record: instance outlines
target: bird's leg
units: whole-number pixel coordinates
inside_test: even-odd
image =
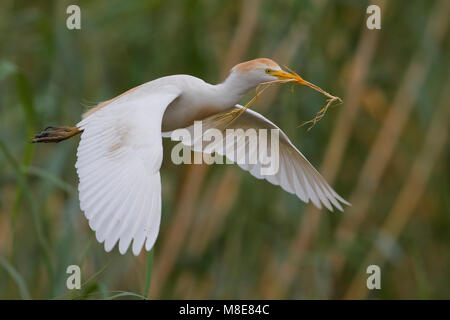
[[[50,126],[46,128],[40,133],[35,135],[32,140],[33,143],[54,143],[62,141],[72,137],[82,132],[83,131],[76,127],[62,126]]]

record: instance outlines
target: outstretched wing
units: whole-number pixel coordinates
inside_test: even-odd
[[[348,205],[350,204],[334,191],[320,174],[291,142],[284,132],[273,123],[258,113],[247,108],[240,116],[238,111],[243,111],[243,106],[237,105],[230,109],[202,120],[202,127],[203,137],[195,137],[193,125],[187,128],[194,139],[184,139],[183,143],[190,146],[193,150],[208,153],[215,152],[221,155],[225,155],[228,159],[236,163],[243,169],[249,172],[258,179],[265,179],[275,185],[280,185],[285,191],[295,194],[303,201],[307,203],[311,200],[316,207],[321,208],[322,204],[332,212],[333,206],[343,211],[341,203]],[[271,153],[271,137],[269,132],[267,136],[267,142],[265,146],[261,144],[259,140],[255,143],[250,143],[247,129],[254,129],[259,133],[259,129],[278,130],[279,140],[279,169],[273,174],[265,175],[261,174],[261,169],[264,165],[258,157],[254,157],[255,153],[261,152],[261,148],[267,148],[263,150],[266,155]],[[209,129],[220,129],[222,138],[215,141],[209,136],[203,140]],[[163,137],[171,137],[171,132],[164,132]],[[233,139],[227,139],[231,134],[234,134]],[[226,129],[235,129],[232,133]],[[251,157],[257,161],[250,162]],[[235,141],[231,145],[229,141]],[[198,143],[199,139],[204,141]]]
[[[133,239],[132,251],[135,255],[139,254],[144,244],[147,251],[153,247],[159,231],[161,211],[161,186],[159,170],[162,160],[161,121],[166,108],[179,94],[179,90],[171,86],[165,86],[152,93],[130,97],[124,96],[92,114],[78,123],[77,127],[83,130],[78,148],[76,166],[79,179],[79,190],[80,206],[89,222],[90,227],[95,231],[97,239],[100,243],[104,242],[105,250],[110,251],[119,240],[119,252],[125,254]]]

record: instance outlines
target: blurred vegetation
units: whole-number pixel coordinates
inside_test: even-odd
[[[450,55],[448,27],[449,1],[379,1],[382,8],[382,29],[369,31],[365,26],[367,1],[256,1],[187,0],[121,1],[117,0],[77,1],[82,13],[82,30],[66,29],[66,8],[74,1],[0,1],[0,299],[73,299],[139,298],[147,294],[152,272],[150,297],[159,298],[424,298],[450,298],[450,231],[448,115]],[[166,161],[162,165],[163,199],[162,224],[153,260],[144,253],[137,257],[104,252],[79,208],[76,172],[74,166],[78,137],[56,145],[31,145],[30,136],[48,125],[74,125],[86,107],[110,98],[144,82],[169,74],[189,73],[214,83],[222,80],[233,64],[258,57],[270,57],[344,100],[344,104],[330,109],[326,116],[311,132],[296,126],[312,117],[324,103],[322,96],[304,87],[291,92],[288,85],[271,89],[252,107],[277,123],[308,158],[353,206],[342,213],[318,211],[265,181],[259,181],[234,166],[176,166],[167,160],[172,142],[164,141]],[[66,267],[72,264],[81,266],[83,288],[79,291],[66,290]],[[366,266],[378,264],[382,271],[382,290],[366,291]]]

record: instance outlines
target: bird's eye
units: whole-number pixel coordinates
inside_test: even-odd
[[[267,68],[266,70],[265,68],[265,73],[269,74],[271,70],[272,69]]]

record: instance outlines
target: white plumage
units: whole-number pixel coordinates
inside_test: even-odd
[[[162,160],[162,136],[168,136],[173,129],[186,127],[191,131],[193,120],[203,120],[204,132],[209,128],[216,128],[224,132],[226,128],[238,128],[273,129],[280,130],[280,169],[277,174],[270,176],[260,176],[258,169],[259,163],[253,165],[240,163],[240,167],[248,171],[257,178],[263,178],[291,193],[295,194],[304,202],[311,202],[320,209],[322,204],[331,211],[335,207],[342,211],[341,203],[349,204],[335,192],[279,128],[261,115],[251,110],[247,110],[230,124],[221,117],[234,108],[243,108],[237,104],[247,91],[264,82],[288,77],[289,73],[282,71],[277,64],[268,59],[257,59],[236,66],[224,83],[212,85],[192,76],[182,75],[161,78],[142,85],[116,98],[101,104],[87,112],[84,119],[76,125],[82,133],[78,149],[76,166],[79,179],[79,190],[80,206],[89,221],[89,226],[95,231],[97,240],[109,251],[118,243],[120,253],[124,254],[131,245],[134,254],[138,255],[144,245],[147,251],[153,247],[158,234],[161,216],[161,184],[159,171]],[[226,149],[222,154],[228,156]]]
[[[145,243],[147,251],[152,248],[159,231],[161,204],[161,184],[159,171],[162,159],[161,123],[163,114],[168,104],[176,98],[180,92],[176,87],[162,86],[159,90],[147,95],[146,98],[126,99],[118,99],[106,108],[99,110],[83,120],[77,126],[83,131],[78,149],[76,166],[79,177],[79,190],[80,206],[89,221],[89,225],[96,233],[97,240],[105,243],[105,250],[110,251],[119,240],[119,252],[125,253],[133,239],[133,253],[137,256]],[[149,106],[147,98],[152,101]]]
[[[230,113],[231,109],[244,109],[239,105],[236,106],[217,114],[202,120],[203,133],[206,134],[208,130],[213,128],[218,129],[223,132],[223,140],[218,141],[214,141],[212,146],[208,140],[199,145],[200,149],[195,148],[194,141],[181,141],[189,146],[195,151],[202,151],[208,153],[208,149],[216,151],[218,154],[226,156],[230,160],[236,163],[243,169],[250,172],[253,176],[259,179],[265,179],[275,185],[280,185],[285,191],[295,194],[303,201],[308,203],[310,199],[316,207],[321,208],[321,204],[331,211],[333,211],[333,206],[343,211],[343,209],[339,202],[349,204],[332,189],[325,180],[294,145],[283,131],[269,120],[253,110],[246,109],[244,113],[240,115],[234,113],[235,119],[231,119],[223,120],[223,116]],[[244,134],[246,130],[251,128],[257,130],[262,129],[272,130],[273,129],[279,130],[280,145],[279,150],[279,160],[280,164],[278,172],[273,175],[261,175],[260,170],[261,164],[258,160],[256,164],[249,164],[249,154],[255,154],[260,146],[257,144],[251,144]],[[231,153],[229,147],[226,143],[227,135],[227,129],[244,129],[244,131],[235,130],[233,134],[240,133],[235,140],[234,147],[240,146],[246,153],[240,156],[247,160],[238,159],[238,152]],[[194,137],[194,125],[187,128],[191,133]],[[269,141],[266,147],[270,148],[270,136],[268,136]],[[169,137],[171,133],[165,133],[164,136]],[[219,149],[215,148],[219,145]]]

